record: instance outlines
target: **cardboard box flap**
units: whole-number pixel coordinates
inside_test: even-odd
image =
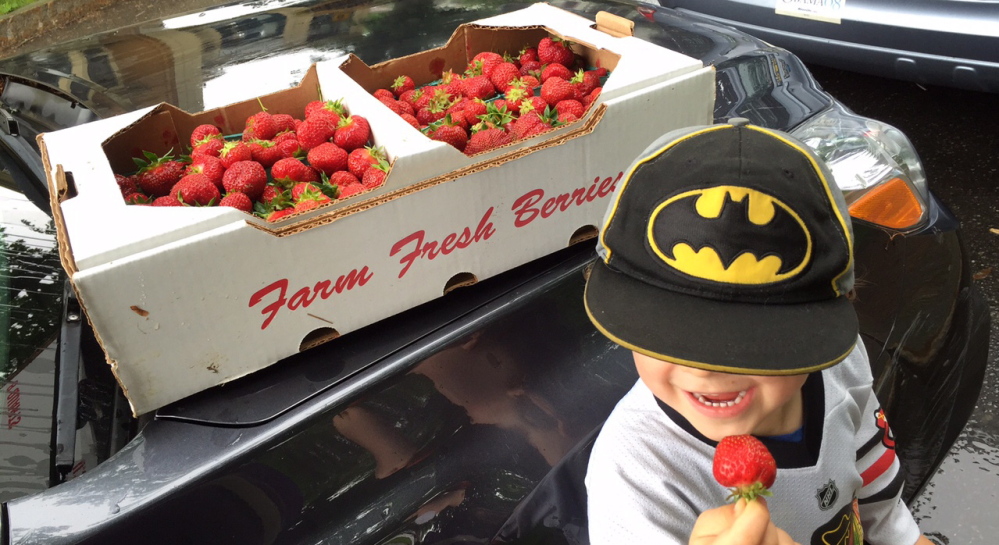
[[[316,65],[312,65],[297,86],[257,98],[231,104],[226,106],[195,113],[191,113],[166,103],[156,106],[153,111],[120,130],[102,143],[103,151],[108,158],[114,172],[123,173],[136,171],[132,157],[142,157],[142,152],[146,151],[161,155],[169,152],[176,157],[189,152],[190,144],[186,139],[200,124],[213,124],[219,127],[225,135],[234,135],[242,132],[246,119],[264,109],[273,113],[286,113],[300,119],[304,117],[304,108],[307,103],[321,98]]]

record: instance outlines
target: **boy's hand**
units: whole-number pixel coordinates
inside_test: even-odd
[[[703,512],[696,521],[689,540],[689,545],[797,545],[786,532],[776,527],[770,520],[769,512],[763,498],[748,502],[742,498],[736,502]]]

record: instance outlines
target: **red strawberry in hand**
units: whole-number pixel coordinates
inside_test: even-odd
[[[764,444],[750,434],[724,437],[717,445],[713,462],[713,473],[716,480],[722,485],[731,489],[730,499],[743,498],[750,502],[759,496],[771,496],[769,489],[773,484],[776,477],[776,462]]]

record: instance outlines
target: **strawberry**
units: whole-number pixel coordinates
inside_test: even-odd
[[[394,100],[397,98],[397,95],[392,92],[391,90],[383,88],[379,88],[372,92],[373,96],[383,101],[387,99]]]
[[[506,131],[500,128],[491,127],[480,130],[472,134],[464,150],[465,155],[472,155],[492,149],[507,144],[513,139]]]
[[[275,222],[280,220],[287,216],[292,214],[296,211],[292,208],[284,208],[270,211],[263,215],[264,219],[269,222]]]
[[[176,198],[169,195],[158,197],[151,202],[151,205],[155,207],[176,206],[184,206],[184,204]]]
[[[544,68],[544,65],[538,61],[530,61],[523,64],[520,68],[520,72],[522,76],[532,75],[531,76],[539,79],[539,81]]]
[[[335,133],[337,125],[331,124],[330,119],[319,116],[308,118],[298,125],[296,132],[297,138],[300,146],[303,150],[307,151],[323,143],[331,140]]]
[[[420,124],[418,120],[411,114],[404,113],[399,116],[415,128],[420,130]]]
[[[348,156],[348,168],[349,172],[359,179],[363,176],[364,171],[385,157],[384,151],[380,148],[365,147],[356,149],[350,152]]]
[[[327,175],[327,176],[338,170],[345,170],[347,166],[348,153],[342,148],[331,142],[326,142],[310,150],[307,155],[307,160],[310,166]]]
[[[548,103],[544,99],[539,96],[531,96],[521,102],[520,113],[522,114],[526,111],[535,111],[542,112],[548,107]]]
[[[223,184],[225,191],[229,193],[236,192],[240,192],[245,194],[253,200],[258,200],[261,196],[267,183],[267,173],[264,167],[259,163],[253,160],[236,162],[225,171],[223,178]]]
[[[520,79],[523,83],[526,89],[532,90],[541,85],[540,79],[532,75],[528,74],[529,75],[522,75]]]
[[[517,61],[521,67],[530,62],[539,62],[537,48],[529,46],[522,49],[519,54]]]
[[[440,87],[446,92],[453,97],[456,97],[462,94],[463,89],[462,84],[463,78],[459,75],[455,74],[451,70],[447,70],[442,74]]]
[[[511,62],[504,62],[494,67],[489,77],[490,81],[499,93],[505,93],[509,85],[511,80],[517,78],[521,75],[519,70],[516,65]]]
[[[252,160],[252,153],[249,147],[243,141],[236,141],[234,142],[227,142],[222,149],[219,156],[224,167],[228,168],[236,162]]]
[[[149,196],[156,197],[169,194],[173,185],[177,183],[184,174],[185,167],[183,163],[173,159],[169,152],[161,157],[157,157],[154,153],[143,151],[145,159],[133,158],[139,169],[137,173],[138,177],[137,183],[142,191]]]
[[[340,118],[346,114],[346,110],[341,100],[317,100],[309,102],[306,106],[305,111],[305,119],[317,117],[324,118],[331,120],[334,126],[338,123]]]
[[[223,196],[219,202],[219,206],[225,206],[232,207],[247,213],[251,213],[253,209],[253,202],[246,194],[238,192],[230,192]]]
[[[379,101],[391,110],[397,115],[401,115],[406,112],[401,105],[406,104],[411,109],[413,108],[406,103],[398,100],[394,98],[380,98]]]
[[[504,96],[509,109],[515,111],[519,111],[524,101],[529,99],[533,94],[533,88],[529,88],[522,80],[518,78],[511,81],[510,85],[507,90]]]
[[[340,188],[350,185],[359,184],[361,183],[357,176],[348,171],[336,171],[329,178],[328,183],[337,187]]]
[[[192,159],[198,156],[208,156],[219,157],[225,144],[225,140],[218,138],[208,138],[193,147],[191,155]]]
[[[428,136],[432,139],[446,143],[456,148],[460,151],[463,151],[468,141],[468,135],[466,130],[452,120],[449,114],[444,118],[443,122],[428,133]]]
[[[713,461],[713,475],[720,484],[731,489],[730,500],[741,498],[751,501],[760,496],[771,496],[769,488],[773,485],[777,470],[774,458],[763,443],[751,435],[725,436],[717,445]]]
[[[513,137],[517,139],[525,139],[550,130],[553,126],[555,111],[547,107],[543,114],[540,110],[531,109],[521,114],[516,121],[513,122],[510,128],[510,132]]]
[[[555,76],[542,83],[540,94],[547,104],[553,106],[562,100],[575,99],[575,93],[571,84],[565,79]]]
[[[293,211],[297,213],[303,212],[317,208],[322,204],[330,201],[329,197],[323,196],[315,198],[304,198],[294,204]]]
[[[475,75],[479,75],[490,76],[494,68],[506,61],[501,54],[489,51],[485,51],[475,55],[469,64],[468,71]]]
[[[596,70],[587,71],[579,70],[569,81],[574,86],[577,100],[581,100],[588,95],[595,89],[600,86],[600,78]]]
[[[298,182],[315,182],[319,181],[319,175],[317,171],[296,158],[285,158],[276,162],[271,168],[271,176],[277,182],[283,185],[288,186]]]
[[[248,132],[253,135],[251,139],[258,139],[267,140],[272,138],[278,133],[278,127],[271,114],[265,111],[261,111],[254,114],[245,120],[244,137]]]
[[[365,146],[371,137],[370,126],[366,118],[358,115],[353,115],[342,118],[333,136],[334,143],[348,152]]]
[[[197,156],[192,158],[192,162],[186,169],[186,174],[203,174],[209,178],[221,191],[223,188],[222,181],[225,170],[226,170],[220,158],[212,156]]]
[[[415,115],[416,110],[413,106],[406,102],[399,100],[395,100],[395,106],[402,112],[398,114],[400,115],[407,114],[411,115]]]
[[[303,195],[310,192],[317,194],[321,193],[319,188],[315,183],[309,182],[301,182],[295,184],[292,188],[290,193],[292,201],[296,202],[302,199]]]
[[[273,114],[272,119],[276,127],[275,137],[282,133],[295,130],[296,122],[295,118],[289,114]]]
[[[365,186],[360,183],[347,185],[340,187],[340,192],[338,198],[341,200],[355,195],[363,192],[367,190]]]
[[[260,202],[266,205],[270,205],[273,209],[278,209],[287,207],[290,201],[290,196],[288,190],[284,189],[282,186],[268,183],[265,187],[260,198]]]
[[[192,132],[190,139],[190,143],[192,148],[196,147],[200,144],[210,140],[221,140],[223,136],[220,129],[216,126],[212,124],[203,124],[196,127]]]
[[[365,171],[361,180],[362,186],[368,189],[373,189],[382,185],[390,167],[388,163],[384,161],[379,161],[379,163],[370,167]]]
[[[554,63],[548,65],[541,71],[540,80],[542,83],[553,77],[559,77],[570,81],[574,75],[565,65]]]
[[[555,104],[555,109],[558,113],[558,118],[560,122],[566,123],[580,119],[585,111],[585,108],[582,103],[576,100],[568,99],[566,100],[562,100]]]
[[[391,86],[391,90],[395,97],[399,97],[404,92],[415,89],[415,84],[412,78],[405,75],[401,75],[394,80]]]
[[[213,206],[218,203],[221,197],[220,192],[211,181],[205,175],[199,174],[190,174],[184,176],[181,180],[177,182],[171,190],[170,195],[185,205],[202,206]]]
[[[602,87],[597,87],[588,95],[584,98],[582,102],[583,102],[584,106],[588,108],[599,96],[602,90]]]
[[[417,110],[425,106],[431,99],[433,93],[426,89],[417,89],[412,91],[408,91],[400,96],[400,100],[408,103],[416,110]]]
[[[444,118],[451,103],[451,96],[445,91],[441,89],[434,93],[434,95],[427,105],[416,112],[415,117],[421,125],[428,125]]]
[[[270,140],[253,140],[247,143],[251,153],[251,159],[259,163],[266,168],[271,166],[276,161],[284,157],[283,153],[276,143]]]
[[[486,115],[488,110],[487,103],[481,100],[468,100],[463,107],[466,118],[471,126],[477,123],[481,120],[481,116]]]
[[[569,42],[563,40],[559,38],[545,37],[540,40],[537,46],[538,56],[539,61],[546,64],[558,63],[570,68],[575,63],[575,55],[569,47]]]
[[[462,85],[463,95],[468,98],[473,99],[487,100],[496,94],[496,90],[490,79],[486,76],[482,75],[478,75],[466,79],[462,81]]]
[[[133,205],[147,205],[151,203],[151,201],[149,197],[140,192],[135,192],[124,196],[124,200],[126,204]]]
[[[289,138],[286,138],[276,142],[276,146],[281,152],[282,158],[293,157],[300,157],[308,153],[302,147],[294,133],[288,133],[293,135]]]
[[[133,193],[139,193],[139,188],[137,182],[137,178],[134,176],[126,176],[119,174],[114,174],[115,178],[123,197]]]
[[[507,107],[505,101],[499,100],[486,105],[486,114],[478,118],[481,120],[478,124],[485,128],[495,127],[505,129],[514,119],[513,113]]]

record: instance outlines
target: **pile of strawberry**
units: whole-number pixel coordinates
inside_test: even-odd
[[[389,165],[383,150],[372,146],[370,125],[362,116],[348,114],[341,101],[315,100],[306,105],[304,120],[295,119],[292,115],[261,111],[247,118],[241,137],[228,140],[216,125],[206,124],[196,127],[190,136],[190,155],[176,157],[168,153],[162,157],[147,151],[142,158],[133,158],[139,170],[132,174],[115,174],[125,203],[156,206],[229,206],[273,221],[375,188],[383,184]]]
[[[524,47],[517,57],[488,51],[476,54],[461,75],[450,71],[444,73],[439,81],[418,87],[410,76],[402,75],[395,79],[390,89],[377,89],[372,94],[401,117],[431,138],[450,144],[470,156],[522,139],[532,137],[564,124],[580,119],[601,93],[603,80],[609,72],[603,68],[588,70],[583,59],[572,50],[569,42],[553,37],[544,37],[537,44]]]

